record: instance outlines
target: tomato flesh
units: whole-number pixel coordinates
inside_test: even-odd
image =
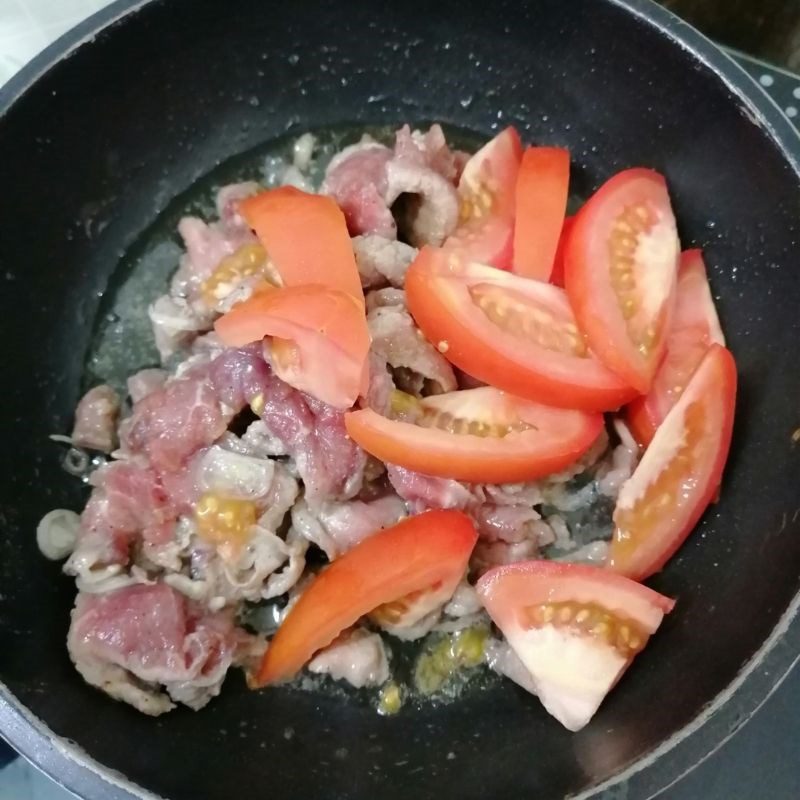
[[[427,397],[419,401],[409,421],[386,418],[367,408],[344,415],[348,434],[365,450],[383,461],[426,474],[473,482],[497,483],[532,480],[554,473],[573,463],[593,444],[603,427],[602,415],[549,407],[514,397],[488,386]]]
[[[647,445],[652,439],[656,430],[675,403],[711,344],[716,343],[721,345],[725,343],[710,290],[701,251],[690,250],[682,253],[676,290],[675,308],[665,356],[657,372],[649,393],[633,401],[626,409],[627,420],[632,431],[640,444]]]
[[[637,580],[642,580],[660,570],[687,537],[716,493],[729,449],[733,423],[736,389],[736,368],[731,352],[714,343],[706,353],[684,392],[662,422],[634,473],[621,489],[614,514],[615,527],[608,562],[610,569]]]
[[[294,605],[271,641],[260,668],[257,683],[261,685],[289,679],[299,671],[317,651],[331,643],[338,634],[378,607],[440,583],[455,585],[464,574],[477,537],[472,520],[460,511],[431,511],[403,521],[364,540],[320,572]]]
[[[471,157],[465,166],[459,181],[460,220],[457,229],[444,243],[444,247],[448,250],[465,254],[476,260],[502,268],[509,268],[512,260],[515,204],[515,187],[522,151],[519,135],[513,127],[508,127]]]
[[[577,214],[566,251],[565,286],[578,322],[596,356],[641,394],[647,393],[665,350],[672,311],[679,253],[677,231],[664,178],[653,170],[631,169],[614,176],[595,193]]]
[[[215,322],[215,330],[226,346],[240,346],[270,336],[271,361],[276,374],[292,386],[338,408],[350,408],[363,390],[370,339],[363,305],[349,294],[321,286],[310,285],[258,291]]]
[[[516,205],[513,250],[513,271],[522,276],[543,281],[550,280],[565,216],[568,194],[570,160],[568,151],[562,148],[540,147],[528,147],[523,154],[516,184]]]
[[[406,277],[406,294],[408,307],[417,324],[429,340],[437,344],[450,362],[477,379],[521,397],[556,406],[591,411],[616,409],[636,396],[636,391],[591,355],[579,331],[566,294],[559,288],[479,264],[463,262],[458,256],[426,247],[411,266]]]
[[[361,301],[363,297],[359,275],[344,215],[334,200],[326,196],[308,193],[289,186],[261,192],[240,202],[240,211],[263,245],[285,286],[320,285],[344,292]]]
[[[600,568],[547,561],[532,561],[497,567],[484,574],[477,583],[477,592],[486,609],[530,674],[537,695],[547,710],[569,729],[575,731],[587,724],[607,694],[674,606],[674,601],[646,587]]]

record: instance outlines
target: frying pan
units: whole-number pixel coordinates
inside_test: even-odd
[[[343,4],[321,0],[269,3],[262,0],[124,0],[105,10],[50,48],[0,92],[0,306],[2,363],[0,479],[0,731],[15,747],[86,799],[148,797],[215,800],[260,794],[273,798],[560,797],[598,792],[631,798],[649,798],[676,780],[740,726],[776,685],[800,651],[800,623],[795,619],[800,583],[800,449],[791,439],[799,424],[800,364],[793,347],[800,333],[797,258],[800,145],[789,124],[744,73],[698,34],[646,0],[592,0],[474,3],[452,0]],[[42,512],[56,506],[80,508],[86,490],[63,472],[48,433],[68,431],[96,316],[122,256],[172,199],[222,161],[284,133],[340,123],[394,123],[435,119],[489,136],[502,125],[516,124],[528,140],[568,146],[573,153],[576,190],[585,196],[609,174],[626,166],[648,165],[666,173],[684,245],[704,247],[721,316],[741,373],[741,391],[732,451],[722,495],[683,550],[651,584],[679,600],[678,607],[588,727],[576,736],[561,729],[531,698],[510,683],[466,696],[461,702],[379,718],[365,703],[289,689],[249,692],[237,674],[230,677],[221,696],[199,714],[182,709],[153,721],[85,686],[69,664],[64,644],[74,587],[36,551],[33,532]]]

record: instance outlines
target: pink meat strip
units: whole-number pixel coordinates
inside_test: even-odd
[[[227,422],[214,391],[206,381],[198,378],[185,378],[169,382],[161,389],[151,392],[135,405],[132,415],[121,438],[124,448],[131,453],[146,455],[153,467],[160,472],[173,472],[181,469],[191,455],[199,449],[212,443],[224,433],[227,427]]]
[[[128,461],[114,461],[98,469],[92,474],[90,482],[94,488],[82,515],[76,554],[94,551],[93,562],[105,564],[127,564],[130,546],[138,536],[151,545],[164,544],[172,538],[177,511],[159,476],[150,468]]]
[[[385,199],[387,187],[386,167],[393,155],[389,148],[374,142],[365,142],[346,148],[332,160],[327,170],[322,192],[334,198],[344,213],[351,235],[376,234],[389,239],[395,239],[397,234],[396,224]]]
[[[156,583],[151,585],[134,585],[101,594],[79,594],[72,615],[72,621],[68,637],[68,646],[71,657],[82,674],[97,677],[101,672],[102,665],[120,667],[140,680],[149,683],[170,686],[195,682],[202,686],[222,680],[234,656],[237,639],[231,616],[225,613],[207,614],[194,607],[184,596],[165,584]]]
[[[480,537],[488,542],[518,543],[530,537],[531,525],[540,519],[540,515],[534,510],[534,505],[540,502],[535,489],[528,492],[512,492],[499,485],[465,484],[455,480],[424,475],[395,465],[387,465],[387,472],[391,483],[398,495],[408,502],[413,514],[432,508],[456,508],[466,511],[474,520]]]
[[[322,191],[335,199],[344,212],[351,235],[375,234],[391,240],[397,238],[397,226],[391,212],[391,205],[403,194],[417,195],[419,201],[412,206],[409,230],[413,245],[440,244],[455,227],[458,215],[458,203],[455,185],[465,162],[463,155],[449,150],[441,126],[435,125],[425,134],[415,133],[406,125],[397,132],[394,150],[375,142],[367,141],[346,148],[332,160],[328,167]]]

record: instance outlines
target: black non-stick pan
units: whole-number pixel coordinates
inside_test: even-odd
[[[800,224],[799,142],[787,121],[743,72],[699,35],[646,0],[542,0],[471,3],[453,0],[359,3],[251,0],[121,0],[49,49],[0,92],[0,364],[0,730],[16,747],[86,799],[164,796],[173,800],[228,800],[233,797],[306,798],[562,798],[628,780],[627,799],[650,797],[679,777],[741,725],[777,683],[800,651],[800,624],[794,617],[800,580],[800,447],[791,436],[800,424],[800,278],[797,241]],[[529,141],[568,146],[573,154],[576,192],[584,195],[615,170],[636,164],[658,168],[668,177],[684,246],[703,246],[728,341],[740,368],[741,389],[733,447],[720,501],[653,586],[679,600],[677,608],[587,729],[571,735],[544,713],[536,701],[512,684],[470,694],[460,702],[381,718],[363,703],[282,688],[250,693],[237,675],[229,679],[221,696],[199,714],[181,709],[154,721],[84,685],[69,663],[64,644],[74,586],[37,553],[33,531],[40,516],[54,506],[81,508],[86,489],[64,472],[49,433],[68,431],[99,307],[124,255],[169,202],[221,162],[289,131],[343,124],[440,120],[487,137],[500,126],[515,124]]]

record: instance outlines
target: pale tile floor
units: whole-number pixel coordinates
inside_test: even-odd
[[[107,5],[111,0],[0,0],[0,86],[4,83],[31,58],[62,34],[92,13]],[[59,787],[20,758],[0,771],[0,800],[67,800],[73,798],[72,794]]]

